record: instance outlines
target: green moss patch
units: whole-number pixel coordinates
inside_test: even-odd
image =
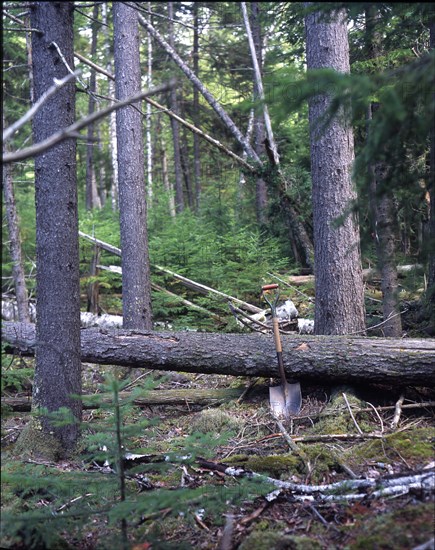
[[[413,548],[417,545],[424,543],[433,536],[433,503],[426,503],[409,506],[392,512],[371,517],[364,516],[359,529],[360,534],[352,540],[348,547],[353,550],[365,550],[371,548],[379,550],[388,550],[392,548],[403,549]]]

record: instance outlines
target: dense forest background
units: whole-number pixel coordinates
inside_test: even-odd
[[[435,311],[435,129],[434,60],[435,29],[432,4],[387,3],[183,2],[82,2],[4,2],[2,6],[3,84],[2,321],[2,508],[1,541],[9,548],[235,548],[433,548],[433,406]],[[278,359],[281,387],[272,385]],[[283,398],[284,412],[274,402],[276,394]],[[272,299],[282,306],[276,319]]]
[[[382,151],[389,167],[380,192],[392,193],[396,264],[427,264],[431,243],[429,233],[429,181],[430,121],[434,110],[430,85],[432,61],[427,65],[430,8],[405,4],[375,4],[376,40],[380,53],[375,57],[367,37],[367,7],[363,4],[348,5],[351,79],[333,81],[327,73],[307,81],[302,4],[252,3],[251,22],[260,47],[265,96],[284,173],[288,183],[285,192],[297,207],[298,217],[312,240],[312,217],[309,132],[307,97],[326,82],[340,104],[352,99],[356,160],[354,175],[358,188],[357,204],[361,236],[362,260],[365,268],[377,265],[375,232],[370,215],[369,163]],[[143,109],[150,261],[237,297],[255,299],[268,272],[297,273],[306,265],[294,244],[283,199],[277,185],[241,170],[232,159],[169,118],[163,111],[148,104]],[[239,4],[225,3],[137,3],[136,8],[145,19],[153,11],[152,23],[228,112],[242,132],[249,135],[261,159],[267,160],[261,117],[261,105],[256,97],[251,56]],[[80,230],[118,247],[120,243],[113,118],[107,117],[87,129],[77,143],[77,172]],[[113,81],[101,72],[113,73],[112,4],[76,3],[74,26],[75,65],[83,71],[76,84],[76,119],[103,108],[113,93]],[[176,88],[154,99],[243,157],[243,152],[209,105],[171,60],[166,51],[141,28],[142,89],[177,78]],[[24,5],[8,3],[3,7],[11,17],[4,17],[4,126],[9,126],[29,109],[31,98],[32,74],[28,56],[29,40]],[[35,268],[35,228],[33,160],[29,159],[13,164],[12,173],[18,210],[27,283],[32,297]],[[191,315],[197,323],[196,314],[168,301],[161,292],[153,291],[153,313],[156,320],[170,320],[188,327]],[[109,298],[102,306],[105,312],[119,312],[120,276],[98,271],[99,290]],[[80,241],[82,292],[96,276],[90,272],[93,245]],[[3,214],[3,293],[11,291],[7,224]],[[366,109],[371,101],[382,102],[382,114],[370,140],[367,135]],[[29,124],[14,135],[7,147],[15,151],[29,144],[31,128]],[[163,283],[162,274],[153,270],[153,281]],[[176,314],[177,306],[184,314],[181,322]],[[100,70],[92,70],[89,61],[95,63]],[[108,263],[117,264],[111,256]]]

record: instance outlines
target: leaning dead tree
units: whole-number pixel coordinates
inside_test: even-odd
[[[164,333],[130,330],[100,329],[90,328],[81,331],[81,359],[85,362],[162,370],[251,377],[262,376],[268,377],[276,375],[276,352],[270,335],[254,334],[223,334],[186,332]],[[425,339],[362,338],[342,336],[282,336],[285,372],[289,376],[305,382],[341,383],[377,383],[403,385],[433,386],[435,382],[435,340]],[[7,345],[5,351],[33,355],[35,347],[35,328],[32,324],[4,322],[2,338]]]

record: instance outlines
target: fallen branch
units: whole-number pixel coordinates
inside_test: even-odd
[[[140,407],[155,405],[214,405],[229,401],[240,397],[244,390],[243,388],[201,389],[196,388],[192,389],[162,390],[154,390],[150,391],[144,396],[138,397],[134,399],[133,404]],[[1,399],[1,405],[10,407],[13,411],[20,412],[30,412],[32,400],[28,397],[6,397]],[[90,395],[83,395],[83,409],[97,409],[105,404],[113,403],[113,396],[106,396],[102,394],[94,394]],[[131,396],[129,392],[120,392],[119,396],[121,400],[128,400]]]
[[[273,501],[282,491],[291,492],[291,499],[300,500],[323,501],[360,500],[366,498],[377,498],[386,496],[406,494],[413,490],[431,493],[435,493],[435,472],[431,470],[413,475],[375,479],[371,478],[346,480],[330,484],[320,485],[308,485],[279,480],[274,478],[239,468],[235,468],[225,464],[212,462],[198,456],[197,461],[199,465],[208,469],[218,471],[230,476],[239,477],[244,477],[269,483],[279,488],[281,491],[275,491],[266,498]],[[357,494],[348,492],[353,490],[364,491]]]

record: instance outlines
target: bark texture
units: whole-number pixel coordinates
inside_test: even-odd
[[[431,335],[435,335],[435,122],[433,119],[430,134],[430,150],[429,173],[429,185],[428,185],[430,200],[430,219],[429,237],[430,235],[429,252],[428,280],[427,295],[427,299],[429,311],[429,320],[430,322],[429,331]],[[435,48],[435,23],[433,19],[430,24],[430,48],[432,52]],[[435,101],[435,90],[432,95],[434,103]]]
[[[275,347],[271,335],[254,334],[250,335],[180,332],[174,333],[162,333],[132,330],[96,329],[82,329],[82,360],[86,362],[161,370],[242,376],[278,376]],[[282,340],[284,366],[288,380],[299,380],[303,382],[343,383],[350,384],[356,382],[394,384],[433,385],[435,381],[435,341],[430,339],[401,339],[359,338],[344,336],[291,336],[283,335]],[[14,349],[24,354],[32,354],[34,349],[35,327],[29,324],[5,322],[3,328],[2,339]]]
[[[123,312],[124,328],[152,329],[151,298],[147,226],[147,210],[145,190],[144,147],[142,131],[142,115],[140,110],[141,104],[137,103],[119,109],[117,113],[117,125],[120,223],[121,242],[123,251],[122,260]],[[141,88],[141,79],[139,59],[139,35],[136,10],[121,2],[113,2],[115,64],[116,78],[116,98],[122,100],[137,94]]]
[[[345,113],[341,112],[325,127],[322,118],[330,106],[330,97],[325,93],[314,97],[309,103],[311,161],[316,290],[315,329],[317,334],[343,334],[365,330],[365,315],[358,224],[354,216],[345,214],[356,197],[351,175],[352,164],[354,159],[353,134],[345,119]],[[327,68],[344,73],[349,72],[349,50],[345,12],[340,10],[327,17],[318,13],[307,15],[306,22],[307,64],[308,70]]]
[[[77,420],[81,420],[81,402],[69,396],[81,393],[80,335],[80,299],[77,195],[76,174],[76,140],[71,138],[54,146],[35,158],[37,294],[36,365],[33,390],[34,408],[44,407],[53,412],[62,407],[68,407]],[[36,2],[31,4],[31,26],[43,32],[32,34],[34,93],[35,102],[51,86],[54,78],[61,79],[69,73],[65,63],[72,69],[74,65],[73,44],[73,2]],[[51,97],[35,115],[33,123],[33,136],[36,144],[55,132],[72,124],[75,118],[75,84],[73,80]],[[79,434],[78,424],[54,428],[48,420],[43,420],[42,426],[46,436],[52,431],[66,451],[74,446]]]

